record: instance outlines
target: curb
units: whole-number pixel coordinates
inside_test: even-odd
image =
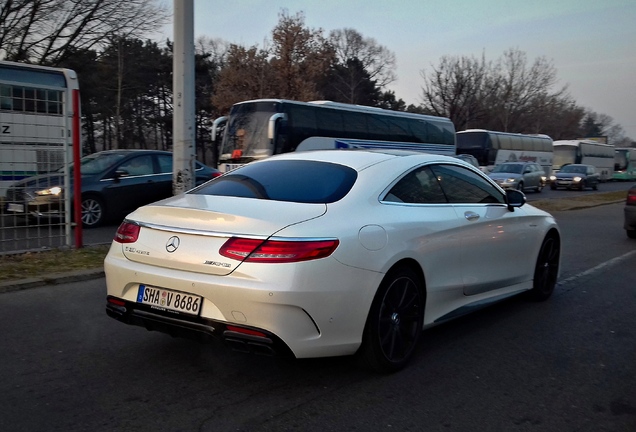
[[[81,270],[70,272],[49,274],[42,277],[30,278],[19,280],[0,282],[0,293],[4,293],[49,286],[94,279],[105,277],[103,268],[97,268],[95,269]]]

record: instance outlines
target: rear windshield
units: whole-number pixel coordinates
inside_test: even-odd
[[[356,171],[348,167],[333,163],[302,160],[286,160],[282,161],[267,161],[260,163],[248,164],[213,180],[188,193],[196,194],[252,198],[304,203],[331,203],[339,200],[347,194],[355,182],[357,175]]]

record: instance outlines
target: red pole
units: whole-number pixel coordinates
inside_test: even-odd
[[[80,109],[79,90],[73,90],[72,94],[73,102],[72,134],[73,154],[74,201],[75,238],[75,248],[79,249],[83,247],[83,234],[81,200],[81,166],[80,162],[81,156],[81,142],[80,119]]]

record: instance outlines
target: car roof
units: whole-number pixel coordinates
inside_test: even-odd
[[[393,159],[402,158],[409,158],[414,159],[414,163],[424,163],[436,161],[458,163],[466,164],[460,160],[453,157],[413,151],[384,149],[373,150],[365,149],[339,149],[337,150],[322,150],[295,152],[280,154],[258,162],[261,163],[276,160],[309,160],[336,163],[348,166],[359,171],[370,165]]]
[[[92,154],[122,154],[143,153],[171,153],[169,152],[160,150],[138,149],[114,149],[110,150],[106,150],[94,153]]]

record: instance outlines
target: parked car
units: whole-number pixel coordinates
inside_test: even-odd
[[[583,190],[588,187],[597,190],[600,182],[600,175],[596,171],[595,167],[591,165],[581,164],[567,164],[569,165],[562,166],[561,169],[550,177],[550,186],[553,191],[558,188],[575,189]]]
[[[171,152],[148,150],[113,150],[98,152],[81,158],[81,190],[82,222],[84,227],[92,228],[116,217],[122,218],[137,207],[172,196],[172,186],[173,156]],[[64,214],[64,167],[55,172],[27,178],[14,183],[7,191],[7,212],[20,215],[41,218],[59,217]],[[195,173],[197,186],[221,174],[218,170],[196,162]]]
[[[475,309],[524,292],[536,300],[546,300],[553,292],[559,271],[561,236],[553,216],[526,203],[525,194],[515,190],[503,191],[482,172],[454,158],[416,152],[362,149],[287,153],[244,165],[187,193],[136,209],[120,226],[105,261],[108,315],[125,323],[180,336],[189,336],[206,340],[215,337],[240,350],[305,358],[357,354],[364,364],[381,372],[403,368],[416,350],[423,328],[457,317]]]
[[[636,185],[633,185],[628,191],[625,204],[624,213],[624,228],[628,237],[634,239],[636,238]]]
[[[500,186],[505,189],[510,189],[525,190],[532,189],[537,192],[541,192],[547,182],[547,178],[543,169],[539,164],[531,162],[505,162],[494,167],[488,175]]]

